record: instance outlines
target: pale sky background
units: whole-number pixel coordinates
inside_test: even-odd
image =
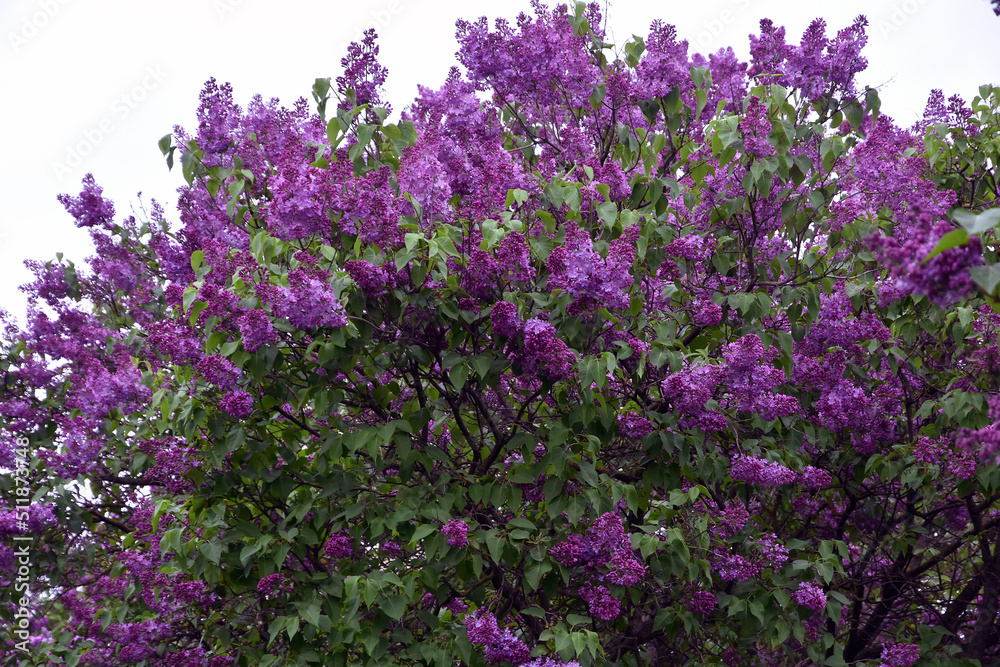
[[[156,143],[177,124],[193,131],[199,91],[209,77],[233,83],[237,102],[244,106],[256,92],[290,106],[298,96],[308,99],[315,77],[338,76],[347,44],[370,26],[379,31],[382,63],[390,69],[386,95],[397,113],[415,97],[418,84],[440,87],[456,57],[455,20],[515,16],[531,9],[528,0],[494,0],[487,3],[451,0],[271,0],[0,0],[0,125],[7,134],[0,169],[0,305],[23,323],[27,299],[16,287],[30,280],[23,259],[52,260],[59,251],[80,265],[93,252],[88,235],[78,228],[56,200],[57,193],[79,194],[81,177],[91,171],[122,218],[138,207],[137,192],[162,202],[171,221],[176,223],[176,189],[183,181],[178,164],[170,173]],[[906,127],[919,118],[932,87],[971,100],[982,83],[1000,83],[1000,23],[987,0],[846,0],[816,3],[799,0],[702,0],[695,2],[616,0],[609,3],[609,40],[621,45],[635,33],[645,37],[654,18],[674,24],[693,52],[710,53],[731,44],[743,61],[748,59],[748,36],[765,16],[787,27],[787,40],[795,44],[813,17],[825,18],[830,36],[862,13],[869,18],[868,68],[858,83],[879,87],[885,112]]]

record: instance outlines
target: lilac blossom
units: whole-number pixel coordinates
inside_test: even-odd
[[[881,657],[883,667],[910,667],[918,661],[920,657],[920,646],[916,644],[911,644],[895,642],[887,642],[883,647]]]
[[[695,612],[707,615],[711,613],[717,605],[717,600],[716,595],[708,591],[696,591],[687,599],[686,608],[691,612]]]
[[[766,486],[779,486],[794,483],[798,477],[795,472],[783,465],[776,462],[744,455],[739,455],[733,458],[731,466],[731,474],[734,480]]]
[[[815,612],[820,612],[825,608],[827,601],[826,595],[822,588],[812,583],[805,583],[792,593],[792,598],[799,604]]]
[[[581,589],[580,596],[588,603],[591,614],[598,619],[609,621],[618,617],[621,611],[621,605],[618,599],[614,597],[606,587],[602,586]]]
[[[353,539],[344,531],[339,531],[329,537],[324,546],[324,555],[330,559],[340,559],[352,557],[354,550]]]
[[[365,31],[361,42],[351,42],[346,56],[342,59],[341,64],[344,69],[343,75],[336,79],[337,89],[341,96],[339,108],[350,110],[353,106],[370,105],[365,117],[367,122],[374,122],[377,118],[371,107],[385,106],[380,97],[381,89],[387,78],[388,70],[378,62],[379,47],[376,42],[378,36],[373,28]],[[354,105],[348,96],[347,91],[353,91]]]
[[[510,337],[517,335],[520,328],[516,305],[505,301],[499,301],[493,305],[490,318],[494,335]]]
[[[451,546],[458,548],[464,548],[469,542],[468,534],[469,528],[463,519],[450,519],[441,529],[442,534],[447,535],[447,543]]]
[[[982,250],[978,237],[972,237],[967,244],[949,249],[940,253],[928,261],[924,261],[943,236],[955,228],[945,220],[933,221],[931,214],[912,206],[901,222],[902,237],[875,235],[869,237],[869,243],[876,255],[888,268],[898,287],[913,293],[923,294],[942,307],[950,306],[976,288],[970,274],[970,268],[982,264]]]
[[[521,356],[524,367],[530,372],[535,372],[548,379],[554,381],[570,377],[575,361],[575,357],[569,347],[560,339],[556,337],[556,330],[552,325],[537,318],[532,318],[527,321],[523,327],[524,337],[523,351]]]

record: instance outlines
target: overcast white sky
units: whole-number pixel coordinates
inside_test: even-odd
[[[182,182],[179,167],[169,173],[156,144],[177,123],[193,131],[198,92],[209,77],[233,83],[237,101],[244,105],[256,92],[289,105],[298,97],[308,98],[315,77],[337,76],[347,44],[371,26],[380,34],[381,60],[389,69],[388,98],[398,113],[416,94],[418,84],[439,87],[455,59],[454,25],[457,18],[513,17],[530,9],[528,0],[493,0],[487,3],[452,0],[165,0],[0,0],[0,125],[7,134],[0,169],[0,305],[23,322],[27,300],[16,287],[30,279],[23,259],[52,259],[60,251],[80,265],[92,252],[88,235],[77,229],[56,199],[58,193],[79,194],[81,177],[92,171],[122,217],[138,204],[137,193],[162,201],[171,221],[176,221],[175,190]],[[698,2],[612,1],[608,11],[611,40],[621,45],[634,34],[646,36],[653,18],[675,24],[694,52],[709,53],[731,44],[745,61],[748,57],[748,38],[764,16],[788,27],[788,40],[795,43],[813,17],[825,18],[831,35],[862,13],[869,18],[868,68],[859,82],[880,87],[884,111],[906,127],[919,117],[931,88],[972,99],[981,83],[1000,83],[1000,23],[987,0],[844,0],[818,3],[799,0],[702,0]]]

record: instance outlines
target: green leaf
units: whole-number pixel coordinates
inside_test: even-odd
[[[269,647],[277,638],[281,631],[289,621],[290,617],[286,616],[278,616],[268,625],[268,634],[271,639],[268,644]]]
[[[318,627],[320,626],[320,617],[321,611],[319,602],[314,600],[300,606],[299,607],[300,616],[311,625]]]
[[[959,209],[952,212],[951,217],[957,222],[971,235],[978,235],[995,227],[1000,223],[1000,208],[995,208],[983,212],[978,215],[967,210]]]
[[[606,95],[606,84],[602,83],[594,88],[589,98],[591,106],[595,112],[598,111]]]
[[[289,617],[286,624],[284,628],[287,633],[290,640],[293,639],[299,628],[299,617]]]
[[[513,519],[508,522],[508,525],[517,528],[521,528],[526,530],[533,531],[538,530],[534,523],[527,519],[518,517]]]
[[[424,538],[439,530],[436,525],[429,524],[425,524],[417,527],[414,534],[410,541],[411,544],[415,544]]]
[[[939,254],[953,248],[967,244],[970,239],[968,232],[964,229],[956,229],[949,232],[943,236],[931,252],[923,259],[921,263],[926,263]]]
[[[183,177],[189,185],[193,185],[194,180],[195,166],[196,159],[193,153],[189,151],[182,153],[182,158],[181,160]]]
[[[867,111],[871,112],[873,121],[877,120],[880,109],[881,103],[877,90],[873,88],[866,88],[865,105]]]
[[[974,267],[970,270],[970,274],[974,281],[983,288],[985,292],[992,294],[997,286],[1000,282],[1000,263],[987,266],[978,266]]]
[[[418,287],[423,285],[428,272],[428,266],[423,262],[413,262],[411,269],[411,279],[414,285]]]
[[[495,531],[490,531],[486,536],[486,542],[491,558],[494,563],[501,563],[502,561],[503,543],[496,534]]]
[[[339,135],[341,131],[340,120],[338,117],[333,117],[327,124],[327,136],[332,146],[337,147],[342,139]]]
[[[864,115],[864,109],[856,102],[850,103],[847,108],[847,117],[849,122],[854,129],[858,129],[863,121]]]
[[[201,553],[213,563],[219,563],[220,558],[222,551],[222,544],[218,539],[214,538],[208,542],[202,544],[200,548]]]
[[[608,227],[612,226],[617,218],[618,212],[617,205],[614,201],[610,201],[597,205],[597,215]]]
[[[199,288],[192,286],[186,289],[183,294],[183,306],[185,313],[189,312],[191,305],[197,297],[199,293]]]
[[[407,599],[401,595],[394,595],[387,598],[383,598],[380,602],[379,608],[387,614],[391,619],[399,621],[405,612],[407,604]]]
[[[449,372],[449,378],[456,390],[461,390],[464,386],[467,380],[469,373],[468,366],[460,363],[452,368]]]

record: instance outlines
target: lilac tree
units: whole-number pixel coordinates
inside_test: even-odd
[[[379,96],[385,77],[373,32],[349,51],[341,78],[316,80],[314,103],[235,105],[229,85],[205,84],[194,133],[177,128],[159,146],[183,174],[174,226],[158,203],[140,219],[119,217],[92,177],[62,204],[96,244],[88,271],[64,259],[33,263],[28,326],[3,328],[3,483],[3,604],[13,623],[2,650],[3,664],[134,665],[752,665],[981,665],[1000,659],[1000,414],[996,245],[1000,88],[984,86],[971,104],[933,92],[923,122],[904,129],[882,114],[876,90],[860,87],[866,19],[832,34],[816,19],[796,45],[772,21],[762,21],[745,64],[729,49],[695,55],[664,22],[619,48],[605,42],[598,6],[579,3],[505,21],[458,23],[459,63],[439,89],[425,88],[394,124]],[[30,534],[31,585],[14,588],[24,535]]]

